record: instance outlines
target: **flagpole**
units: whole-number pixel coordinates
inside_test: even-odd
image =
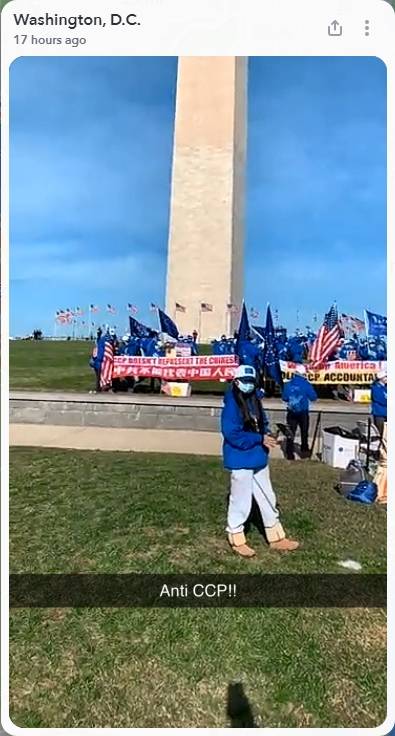
[[[201,332],[202,314],[201,305],[200,303],[199,312],[199,324],[198,328],[199,334],[199,340],[201,340]]]

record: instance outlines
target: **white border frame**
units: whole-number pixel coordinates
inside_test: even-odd
[[[385,0],[308,0],[247,0],[157,0],[134,0],[133,6],[126,0],[118,0],[116,9],[107,9],[106,4],[90,0],[55,2],[51,0],[12,0],[2,11],[2,97],[1,168],[3,185],[1,196],[2,228],[1,317],[2,321],[1,342],[1,509],[2,513],[1,562],[2,586],[1,607],[1,719],[3,727],[12,735],[28,731],[33,734],[114,733],[153,732],[172,733],[174,729],[121,728],[117,729],[89,728],[63,728],[26,729],[15,726],[9,718],[8,620],[9,612],[8,575],[9,570],[8,543],[9,409],[9,194],[7,185],[9,168],[8,130],[9,110],[9,64],[20,55],[53,56],[210,55],[293,56],[377,56],[386,64],[388,89],[388,156],[387,160],[388,246],[388,266],[387,275],[389,322],[388,349],[389,384],[395,385],[395,328],[392,320],[395,310],[395,288],[392,292],[390,280],[395,273],[395,15]],[[27,12],[33,15],[56,12],[68,16],[81,14],[108,17],[111,12],[126,13],[136,12],[142,20],[140,28],[105,28],[90,27],[74,33],[87,37],[87,45],[55,55],[56,47],[14,46],[13,34],[23,32],[51,36],[65,36],[68,32],[66,28],[35,27],[25,30],[13,26],[12,17],[14,12]],[[395,547],[392,541],[388,546],[388,607],[388,644],[387,719],[377,728],[265,729],[268,734],[282,732],[330,734],[340,730],[357,736],[361,731],[384,736],[395,726],[395,709],[389,698],[390,684],[395,691],[394,606],[395,581],[394,576]],[[391,443],[394,414],[394,394],[390,390],[388,475],[394,479],[395,459]],[[335,17],[342,21],[345,31],[341,38],[327,38],[326,25]],[[388,503],[388,540],[394,540],[395,523],[392,498]],[[372,35],[366,40],[362,31],[365,17],[372,20]],[[234,734],[234,729],[225,728],[213,730]],[[207,729],[186,729],[193,732]]]

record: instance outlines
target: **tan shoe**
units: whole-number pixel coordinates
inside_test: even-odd
[[[300,545],[298,541],[287,539],[286,537],[282,539],[277,541],[275,541],[270,543],[270,548],[279,551],[294,551],[299,548]]]
[[[256,554],[255,550],[247,545],[245,536],[243,532],[238,533],[234,534],[228,533],[228,541],[233,551],[243,557],[248,558],[254,557]]]

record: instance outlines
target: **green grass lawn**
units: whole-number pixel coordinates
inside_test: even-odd
[[[10,388],[15,390],[52,391],[89,391],[94,385],[94,372],[89,366],[89,361],[94,343],[87,341],[32,341],[10,341]]]
[[[87,341],[32,341],[10,341],[10,389],[15,390],[48,391],[66,391],[87,392],[95,386],[95,372],[89,367],[89,361],[94,343]],[[206,381],[192,383],[193,393],[223,393],[227,384]],[[207,354],[211,351],[209,346],[201,346],[200,354]]]
[[[386,618],[382,609],[58,609],[13,609],[11,613],[11,718],[19,727],[226,727],[226,701],[229,682],[241,682],[251,706],[256,726],[289,727],[316,726],[373,727],[385,720]],[[10,511],[11,572],[132,572],[183,573],[338,572],[337,561],[350,557],[362,562],[364,572],[384,572],[386,568],[385,528],[387,515],[383,507],[361,507],[344,502],[332,489],[336,472],[318,463],[297,463],[273,462],[272,473],[287,531],[302,542],[302,549],[291,556],[270,552],[254,527],[249,536],[258,553],[256,560],[243,561],[230,552],[223,533],[228,479],[217,459],[175,456],[45,450],[20,448],[11,450]]]

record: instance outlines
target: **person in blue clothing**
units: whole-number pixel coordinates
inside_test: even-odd
[[[384,370],[377,372],[377,378],[373,383],[371,389],[371,409],[374,423],[380,433],[380,437],[383,435],[384,425],[387,420],[387,372]]]
[[[90,367],[94,369],[96,378],[95,385],[95,389],[88,393],[100,393],[102,389],[101,386],[101,366],[103,359],[104,355],[104,351],[106,340],[110,339],[109,335],[99,336],[94,347],[92,353],[89,363]]]
[[[94,369],[95,373],[95,389],[90,391],[89,393],[98,393],[101,391],[100,380],[100,370],[102,358],[103,357],[98,355],[98,346],[100,339],[99,337],[94,347],[92,353],[89,363],[90,367]]]
[[[287,403],[287,424],[289,431],[286,442],[286,458],[290,460],[295,460],[294,449],[294,439],[298,427],[300,428],[301,438],[301,456],[305,458],[309,456],[308,436],[309,426],[309,402],[317,400],[317,394],[313,387],[306,378],[306,370],[303,364],[296,366],[295,374],[291,380],[285,384],[282,395],[283,401]]]
[[[240,342],[238,355],[240,363],[241,364],[249,365],[255,368],[257,375],[257,385],[262,388],[264,384],[264,353],[262,345],[263,345],[262,341],[256,342],[248,340]]]
[[[237,368],[231,388],[225,395],[221,419],[221,427],[223,438],[223,453],[224,467],[231,472],[230,491],[226,530],[231,548],[242,557],[253,557],[257,553],[247,544],[244,532],[244,526],[250,514],[253,497],[258,505],[269,546],[273,549],[281,551],[292,551],[298,548],[298,542],[288,539],[280,522],[275,493],[271,484],[268,463],[270,450],[276,446],[277,441],[270,433],[267,419],[260,401],[262,393],[257,390],[257,374],[255,368],[249,365],[242,365]]]

